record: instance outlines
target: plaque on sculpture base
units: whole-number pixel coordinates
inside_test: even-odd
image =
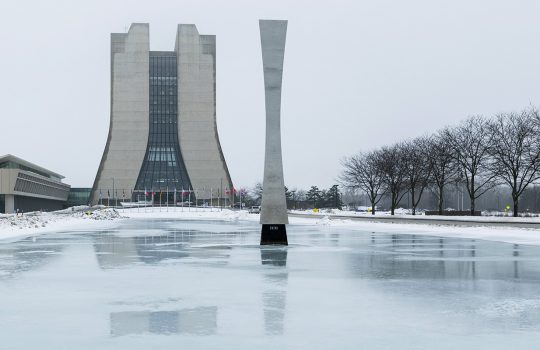
[[[286,224],[262,224],[262,228],[261,235],[260,245],[288,245],[287,235],[286,230]]]

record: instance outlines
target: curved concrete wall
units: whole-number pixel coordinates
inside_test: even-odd
[[[233,186],[225,160],[220,145],[216,122],[216,48],[215,35],[199,35],[195,25],[189,24],[180,24],[178,28],[175,49],[177,54],[178,72],[178,132],[181,151],[193,188],[197,190],[197,199],[210,199],[210,192],[212,188],[214,198],[218,195],[220,187],[224,192],[233,188]]]
[[[112,33],[111,38],[111,109],[109,133],[105,149],[93,187],[91,197],[94,204],[99,201],[99,190],[101,189],[103,199],[107,198],[107,189],[109,189],[112,197],[113,178],[115,188],[118,192],[118,197],[122,199],[122,189],[126,194],[126,198],[129,198],[134,187],[145,155],[148,139],[149,125],[149,24],[133,23],[127,34],[120,34]]]

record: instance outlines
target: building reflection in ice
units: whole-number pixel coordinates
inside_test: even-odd
[[[0,279],[5,278],[11,278],[18,274],[44,266],[60,255],[65,245],[65,241],[59,237],[51,238],[29,237],[19,241],[4,245],[0,245]]]
[[[112,336],[123,336],[133,334],[138,334],[149,333],[166,335],[167,334],[211,335],[216,333],[217,329],[217,307],[214,306],[168,311],[132,311],[114,312],[110,314],[110,332]]]
[[[103,269],[115,268],[127,266],[140,263],[149,264],[156,264],[165,260],[176,260],[189,257],[193,258],[210,260],[214,263],[224,265],[230,254],[230,246],[218,245],[218,249],[211,249],[207,245],[199,248],[192,245],[198,241],[205,241],[205,233],[196,231],[174,231],[165,231],[154,235],[142,234],[138,236],[124,236],[118,235],[118,232],[110,231],[102,232],[94,236],[94,249],[98,260],[99,266]],[[217,236],[214,241],[220,239]]]

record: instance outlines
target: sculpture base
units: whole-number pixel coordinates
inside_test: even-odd
[[[261,236],[260,245],[288,245],[286,230],[286,224],[262,224]]]

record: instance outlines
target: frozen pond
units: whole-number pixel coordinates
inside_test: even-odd
[[[0,349],[368,349],[538,349],[540,345],[540,247],[455,238],[351,231],[331,227],[289,226],[289,248],[259,248],[259,225],[252,223],[130,219],[123,221],[114,230],[89,232],[62,232],[0,244]]]

